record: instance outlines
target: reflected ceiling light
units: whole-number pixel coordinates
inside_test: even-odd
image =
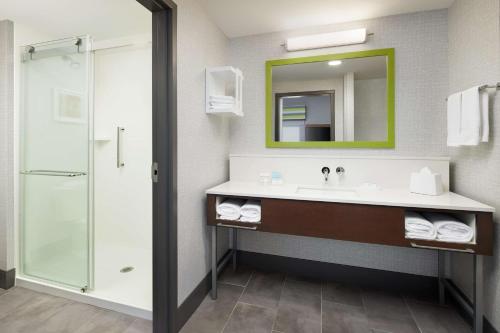
[[[342,61],[340,60],[331,60],[333,61],[329,61],[328,64],[330,66],[338,66],[342,64]]]
[[[312,35],[289,38],[284,45],[288,52],[302,50],[322,48],[356,44],[365,43],[368,35],[366,28],[357,29]]]

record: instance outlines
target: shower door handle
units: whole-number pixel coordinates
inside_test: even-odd
[[[25,171],[21,171],[20,173],[24,175],[35,175],[50,176],[69,177],[73,177],[84,176],[87,174],[83,172],[66,171],[50,170],[27,170]]]
[[[125,165],[122,154],[123,154],[122,149],[122,139],[123,141],[122,135],[125,130],[123,127],[117,127],[117,168],[120,168],[124,166]]]

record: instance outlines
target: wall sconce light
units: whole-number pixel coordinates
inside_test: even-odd
[[[341,46],[348,45],[365,43],[368,35],[374,35],[372,34],[367,34],[367,30],[364,28],[358,29],[350,30],[319,34],[296,37],[287,39],[284,45],[287,51],[291,52],[294,51],[323,48]]]

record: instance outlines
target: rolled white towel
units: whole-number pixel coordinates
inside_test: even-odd
[[[211,109],[209,110],[221,110],[230,109],[234,108],[234,104],[220,104],[218,105],[208,107]]]
[[[242,206],[241,211],[242,218],[243,217],[253,219],[257,219],[257,221],[260,221],[261,215],[261,205],[259,201],[253,200],[249,200]]]
[[[233,106],[235,105],[234,101],[232,102],[215,102],[211,101],[210,103],[209,101],[210,106]]]
[[[235,99],[233,96],[227,96],[219,95],[221,96],[215,95],[213,95],[209,97],[210,102],[214,102],[229,103],[234,103]]]
[[[234,215],[219,215],[219,219],[226,220],[235,221],[239,220],[240,216]]]
[[[243,216],[239,219],[241,222],[252,223],[260,223],[261,221],[261,220],[260,216],[256,217],[247,217]]]
[[[432,223],[428,221],[425,217],[418,213],[409,211],[405,213],[405,224],[406,238],[417,239],[432,240],[436,239],[437,234],[436,229]]]
[[[425,213],[424,215],[429,221],[433,223],[436,229],[437,233],[437,239],[442,241],[458,243],[467,243],[473,240],[475,232],[473,228],[469,225],[457,219],[452,216],[446,214],[436,213]]]
[[[217,213],[220,217],[222,219],[233,220],[237,220],[241,215],[241,208],[244,203],[244,200],[240,199],[228,199],[218,205],[216,209]]]

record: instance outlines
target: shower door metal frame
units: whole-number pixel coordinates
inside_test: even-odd
[[[152,175],[153,195],[153,333],[171,333],[179,331],[177,291],[177,146],[177,116],[176,67],[176,29],[177,5],[171,0],[136,0],[152,12],[152,70],[153,108],[152,112],[153,122],[153,159],[154,171]]]

